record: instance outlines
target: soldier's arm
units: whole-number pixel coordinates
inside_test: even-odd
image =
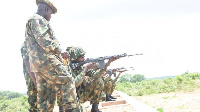
[[[82,83],[84,79],[84,77],[86,73],[85,69],[84,71],[83,71],[75,77],[75,86],[77,87],[82,84]]]
[[[91,76],[93,79],[102,78],[104,76],[105,70],[103,68],[102,70],[98,69],[99,70],[91,70],[87,72],[87,75]]]
[[[120,71],[116,78],[111,82],[116,82],[121,74],[121,73],[125,71]]]
[[[84,65],[82,72],[75,77],[75,85],[77,88],[80,84],[81,85],[85,78],[86,74],[89,69],[94,68],[94,64],[96,63],[88,63]]]
[[[120,58],[118,57],[114,57],[110,59],[109,59],[105,66],[105,70],[107,70],[107,67],[110,66],[111,63]]]
[[[28,73],[31,79],[33,80],[35,88],[37,88],[37,85],[35,76],[33,72],[31,72],[29,60],[29,56],[28,56],[26,44],[23,44],[23,47],[21,48],[21,52],[23,60],[28,71]]]
[[[97,63],[96,62],[94,67],[93,70],[90,70],[87,72],[87,76],[88,75],[95,79],[98,78],[102,78],[105,74],[105,69],[100,70],[100,65]]]
[[[35,88],[37,88],[37,84],[35,75],[32,71],[31,73],[29,60],[23,59],[24,61],[29,74],[30,78],[33,80]]]

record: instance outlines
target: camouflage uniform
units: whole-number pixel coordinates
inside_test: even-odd
[[[108,94],[108,97],[112,98],[110,99],[115,98],[110,95],[113,93],[113,92],[116,86],[116,82],[119,77],[119,75],[114,79],[112,79],[111,76],[105,77],[104,78],[104,91],[106,94],[107,96]]]
[[[24,76],[26,83],[27,88],[28,102],[30,106],[30,107],[29,111],[32,112],[36,112],[37,110],[37,91],[34,85],[34,83],[32,79],[30,78],[29,73],[25,64],[24,60],[29,60],[29,56],[27,54],[27,50],[25,46],[24,47],[24,43],[21,48],[21,53],[23,60],[23,70]]]
[[[64,88],[62,89],[68,92],[69,93],[67,93],[69,97],[64,99],[65,103],[62,105],[65,107],[70,104],[72,108],[77,106],[78,102],[76,98],[76,92],[74,79],[72,76],[66,69],[63,65],[62,62],[63,59],[61,55],[61,48],[49,23],[46,19],[41,16],[37,14],[34,14],[28,21],[26,25],[26,34],[25,32],[26,40],[26,44],[29,57],[30,67],[32,72],[36,73],[37,85],[38,94],[37,97],[37,106],[40,112],[41,111],[53,111],[53,109],[56,97],[56,91],[60,88]],[[62,87],[59,86],[64,86]]]
[[[119,74],[115,79],[111,79],[112,84],[111,93],[112,94],[116,86],[116,83],[119,77]]]
[[[100,100],[101,96],[104,86],[104,84],[102,78],[101,78],[105,70],[96,69],[90,70],[87,71],[86,74],[82,74],[83,66],[80,66],[73,70],[73,76],[75,79],[76,89],[77,87],[77,92],[79,99],[81,103],[85,103],[87,101],[91,98],[91,103],[94,104],[98,104]],[[81,56],[85,54],[85,53],[82,48],[77,47],[73,47],[69,50],[70,58],[70,62],[72,62],[74,61]],[[86,78],[83,77],[86,76]],[[96,68],[98,68],[97,66]]]
[[[69,88],[75,87],[75,85],[72,86],[73,85],[63,85],[59,86],[61,85],[56,85],[57,89],[58,89],[57,92],[57,102],[58,106],[63,106],[64,109],[73,109],[70,111],[75,112],[83,112],[84,110],[81,106],[81,105],[78,100],[78,97],[75,95],[71,95],[68,93],[75,92],[72,94],[76,94],[76,91],[72,91],[72,89],[70,92],[70,89],[66,89],[66,87]],[[67,64],[65,67],[69,73],[72,73],[70,68]],[[75,99],[77,99],[77,103],[75,105],[74,100]],[[68,102],[68,105],[65,105],[65,102]],[[75,84],[75,82],[73,83]]]
[[[111,94],[112,88],[111,90],[112,86],[111,77],[109,75],[108,77],[104,77],[104,91],[107,95],[111,95]]]

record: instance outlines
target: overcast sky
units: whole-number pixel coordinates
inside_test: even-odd
[[[126,72],[130,74],[142,74],[147,78],[174,75],[178,75],[187,71],[192,72],[200,72],[200,66],[199,68],[200,60],[199,42],[200,32],[200,0],[119,0],[79,0],[67,1],[61,0],[62,4],[57,0],[56,5],[58,10],[57,14],[53,15],[50,22],[63,49],[66,49],[67,46],[75,46],[82,47],[86,52],[86,57],[91,58],[127,53],[127,54],[144,53],[143,56],[126,57],[112,63],[109,68],[122,67],[134,67],[135,71]],[[0,86],[0,90],[10,90],[20,92],[26,92],[26,87],[23,75],[22,62],[20,48],[24,40],[25,26],[28,18],[36,12],[36,8],[35,0],[23,0],[19,1],[13,0],[11,5],[8,1],[3,1],[0,8],[1,10],[0,26],[1,32],[1,41],[0,48],[1,46],[0,65],[1,71]]]

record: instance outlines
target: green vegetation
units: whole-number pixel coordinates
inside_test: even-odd
[[[28,97],[27,96],[20,93],[7,91],[0,91],[0,111],[3,112],[27,112],[29,107],[28,101]]]
[[[165,93],[181,91],[192,91],[197,88],[200,88],[200,73],[190,73],[186,72],[186,73],[177,76],[173,78],[155,79],[147,79],[145,80],[144,76],[139,74],[133,75],[126,74],[121,76],[117,84],[116,89],[125,93],[132,96],[137,96],[148,95],[152,94]],[[27,96],[20,93],[13,92],[7,91],[0,91],[0,112],[27,112],[29,108],[28,100]],[[168,99],[172,97],[176,97],[176,95],[172,96],[168,96],[162,98],[164,99]],[[163,108],[157,108],[158,112],[163,112]],[[183,108],[184,106],[185,105],[181,105],[177,108]]]
[[[132,81],[130,80],[134,77],[133,75],[129,75],[127,74],[121,78],[120,76],[120,79],[117,84],[116,89],[117,90],[121,91],[129,95],[134,96],[150,95],[151,94],[165,93],[181,91],[192,91],[196,88],[200,88],[200,73],[190,73],[186,72],[181,75],[179,75],[174,78],[155,79],[141,80]],[[138,77],[138,73],[136,76]],[[126,81],[125,79],[126,77]],[[137,79],[136,77],[135,79]]]
[[[157,111],[161,112],[165,112],[163,110],[163,108],[158,108]]]
[[[139,82],[143,80],[145,80],[144,75],[137,74],[133,75],[125,74],[121,76],[120,77],[118,82],[122,83],[127,82],[129,82],[134,83]]]

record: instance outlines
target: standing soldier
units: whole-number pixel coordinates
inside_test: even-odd
[[[34,72],[36,76],[37,86],[37,107],[39,112],[52,112],[54,107],[56,96],[56,91],[60,88],[61,88],[63,92],[68,92],[68,97],[63,100],[62,107],[65,107],[64,108],[66,112],[70,112],[74,110],[74,109],[78,107],[79,109],[74,79],[70,73],[65,68],[62,63],[63,58],[67,58],[66,57],[65,53],[60,52],[62,51],[59,43],[55,36],[55,35],[49,23],[49,22],[51,18],[51,14],[55,14],[57,12],[57,8],[54,5],[50,0],[36,0],[36,4],[38,5],[37,13],[30,17],[26,25],[25,39],[29,58],[31,72]]]
[[[36,85],[36,81],[34,73],[33,74],[30,70],[29,57],[27,54],[27,49],[24,45],[24,43],[21,48],[21,53],[23,60],[23,70],[24,76],[26,83],[27,88],[28,102],[30,106],[29,112],[36,112],[37,110],[37,92]]]
[[[74,69],[72,69],[75,80],[75,84],[77,89],[77,94],[79,99],[81,103],[84,103],[90,99],[91,99],[91,101],[92,107],[91,112],[100,112],[98,108],[98,105],[100,101],[102,92],[104,87],[104,83],[103,82],[102,77],[105,72],[105,70],[109,65],[111,62],[115,60],[116,59],[110,59],[106,64],[106,65],[105,69],[100,70],[98,65],[96,63],[95,66],[94,65],[93,70],[89,70],[85,73],[81,73],[81,72],[85,67],[85,65],[77,67]],[[70,58],[70,62],[72,65],[77,63],[82,62],[86,59],[84,59],[85,52],[82,48],[78,47],[71,47],[73,48],[69,49]],[[76,66],[75,64],[74,66]]]

